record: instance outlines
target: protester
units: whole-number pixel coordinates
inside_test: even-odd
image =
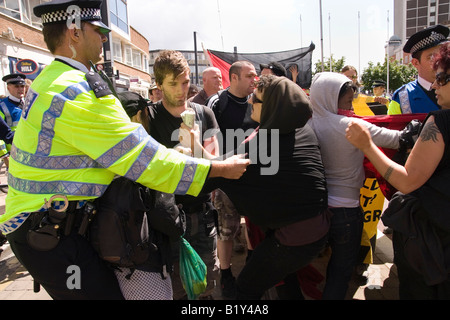
[[[344,75],[352,81],[354,85],[358,87],[358,89],[360,85],[358,81],[358,74],[356,68],[350,65],[347,65],[342,68],[340,73]]]
[[[349,122],[356,121],[363,123],[368,127],[373,138],[378,146],[395,149],[399,147],[400,131],[378,127],[360,119],[355,120],[352,105],[354,93],[356,89],[352,82],[345,76],[340,74],[326,72],[317,74],[313,79],[310,91],[310,96],[313,113],[311,124],[318,138],[327,182],[329,210],[332,214],[329,242],[332,251],[327,270],[326,283],[323,293],[323,299],[345,299],[349,281],[356,266],[363,228],[363,213],[360,203],[360,190],[364,184],[365,175],[363,163],[364,154],[348,142],[345,137],[345,131]]]
[[[161,100],[162,98],[162,93],[160,89],[158,88],[156,84],[152,84],[150,87],[149,92],[149,97],[152,102],[155,103]]]
[[[237,290],[237,299],[260,299],[265,291],[309,264],[325,246],[329,225],[326,184],[317,138],[310,126],[306,124],[311,115],[309,100],[301,88],[287,78],[265,75],[257,82],[252,99],[253,108],[251,118],[260,124],[258,129],[244,142],[236,152],[248,154],[252,162],[245,174],[235,184],[231,180],[211,179],[205,187],[210,188],[220,187],[229,197],[239,213],[246,216],[266,233],[265,238],[257,246],[236,280]],[[275,155],[270,164],[262,160],[264,155]]]
[[[162,93],[162,100],[150,107],[150,115],[147,119],[150,135],[160,143],[169,148],[175,147],[179,144],[177,132],[183,122],[182,113],[189,110],[195,113],[195,124],[201,128],[201,148],[191,150],[194,156],[201,158],[211,158],[219,155],[217,135],[220,131],[213,112],[205,106],[187,101],[190,69],[187,61],[180,52],[171,50],[163,50],[156,59],[154,66],[155,80]],[[215,288],[215,283],[219,281],[218,270],[217,249],[217,229],[215,223],[217,219],[217,214],[211,199],[211,193],[201,194],[196,197],[188,196],[176,196],[176,203],[186,215],[186,229],[184,237],[200,256],[207,266],[207,291],[198,298],[202,299],[209,296]],[[178,250],[175,250],[176,257],[175,270],[173,279],[174,299],[182,299],[186,294],[180,280],[178,265]]]
[[[188,99],[192,98],[197,95],[200,91],[201,89],[195,84],[191,83],[189,87],[189,90],[187,96]]]
[[[215,94],[221,90],[223,90],[222,75],[220,69],[213,67],[209,67],[204,70],[202,74],[203,82],[203,88],[197,95],[193,97],[190,101],[201,105],[205,105],[208,98]]]
[[[441,108],[437,102],[435,93],[432,87],[435,77],[435,72],[432,66],[432,55],[438,51],[443,42],[446,42],[449,34],[449,28],[442,25],[435,25],[416,33],[410,37],[403,48],[403,52],[411,54],[412,58],[411,62],[418,71],[418,79],[410,82],[395,91],[388,109],[388,115],[415,113],[427,113]]]
[[[271,62],[268,64],[260,64],[261,75],[266,75],[270,74],[278,76],[285,76],[286,78],[287,73],[285,68],[281,63],[277,62]]]
[[[257,75],[254,65],[247,61],[237,61],[231,65],[229,72],[230,87],[214,95],[208,100],[207,104],[213,111],[220,128],[222,140],[220,145],[221,149],[221,154],[225,154],[230,151],[236,149],[259,124],[250,117],[252,106],[249,100],[254,89],[254,83]],[[222,295],[227,298],[234,298],[236,293],[235,280],[231,268],[231,258],[234,242],[239,240],[240,234],[241,216],[227,195],[220,188],[214,192],[214,205],[218,211],[219,217],[219,231],[217,247],[220,264],[221,283]],[[251,255],[252,248],[248,248],[247,253]]]
[[[22,117],[15,133],[8,179],[9,190],[6,200],[6,212],[0,216],[0,231],[6,235],[14,254],[35,280],[42,285],[53,299],[124,299],[113,272],[99,257],[87,239],[80,235],[85,233],[86,226],[94,213],[92,201],[101,197],[116,175],[123,176],[153,189],[180,194],[198,195],[207,177],[224,176],[239,178],[245,170],[249,161],[235,158],[221,162],[214,162],[186,157],[159,144],[147,134],[141,125],[132,123],[117,98],[112,95],[109,87],[96,72],[88,71],[92,63],[99,63],[108,28],[101,21],[101,1],[50,1],[34,7],[34,14],[42,19],[44,39],[50,51],[56,58],[35,80],[29,90]],[[72,20],[73,14],[66,9],[71,5],[77,12],[77,18]],[[73,214],[75,219],[71,228],[67,218]],[[69,279],[79,279],[68,286]]]
[[[432,88],[436,90],[437,101],[443,110],[431,111],[425,121],[419,137],[404,166],[397,164],[383,154],[374,144],[365,126],[355,122],[349,124],[346,135],[347,139],[364,153],[375,167],[393,187],[400,191],[393,196],[388,207],[382,217],[383,222],[391,227],[394,231],[393,237],[394,259],[398,271],[400,299],[418,299],[422,300],[449,299],[450,295],[448,272],[450,228],[448,217],[448,210],[450,203],[448,184],[450,165],[449,155],[450,91],[450,46],[448,43],[441,46],[433,65],[436,75]]]

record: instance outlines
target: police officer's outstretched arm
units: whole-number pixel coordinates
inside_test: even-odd
[[[235,155],[223,161],[212,161],[211,170],[209,176],[211,178],[217,177],[221,177],[229,179],[239,179],[246,171],[247,167],[250,163],[250,159],[243,159],[244,155]]]

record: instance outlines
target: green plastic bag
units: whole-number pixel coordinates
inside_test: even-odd
[[[206,278],[207,274],[207,269],[205,264],[197,253],[192,247],[187,240],[181,237],[180,242],[180,256],[179,260],[180,264],[180,275],[183,286],[187,294],[189,300],[194,300],[202,293],[206,290],[207,282]]]

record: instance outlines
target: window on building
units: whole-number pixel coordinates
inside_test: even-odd
[[[36,17],[32,12],[33,7],[51,0],[0,0],[0,12],[29,25],[31,25],[38,28],[42,28],[41,19]]]
[[[132,58],[133,62],[132,66],[139,69],[142,69],[142,59],[141,52],[136,50],[132,50]]]
[[[132,50],[131,46],[127,45],[125,47],[125,63],[129,65],[132,65]]]
[[[16,19],[21,20],[21,14],[20,9],[19,0],[0,0],[0,12],[5,14],[11,17]]]
[[[112,45],[113,52],[113,56],[114,60],[121,62],[123,61],[122,52],[122,47],[121,42],[119,39],[115,39],[112,41],[113,47]]]
[[[148,73],[149,64],[147,55],[144,54],[143,57],[143,68],[144,72],[147,72]]]
[[[115,25],[127,34],[129,34],[128,25],[128,21],[127,6],[126,1],[122,0],[108,0],[108,5],[110,13],[110,17],[111,23]]]
[[[417,8],[417,0],[408,0],[407,3],[407,9]]]

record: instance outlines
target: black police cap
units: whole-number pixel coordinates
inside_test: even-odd
[[[373,83],[372,87],[374,88],[377,87],[386,87],[386,82],[382,80],[375,80]]]
[[[110,29],[102,22],[101,9],[102,0],[54,0],[39,5],[33,8],[33,11],[36,16],[41,18],[43,25],[59,23],[66,23],[70,18],[74,23],[78,17],[81,21],[85,21],[100,27],[103,33],[110,32]],[[75,6],[75,10],[72,10],[71,6]]]
[[[18,84],[25,85],[26,83],[25,81],[26,77],[25,75],[18,73],[12,73],[14,74],[10,74],[3,77],[2,80],[8,84]]]
[[[441,43],[446,41],[450,31],[448,27],[441,25],[437,25],[425,29],[418,32],[412,35],[406,43],[403,49],[404,53],[410,53],[413,55],[418,52],[424,50],[437,46]]]

